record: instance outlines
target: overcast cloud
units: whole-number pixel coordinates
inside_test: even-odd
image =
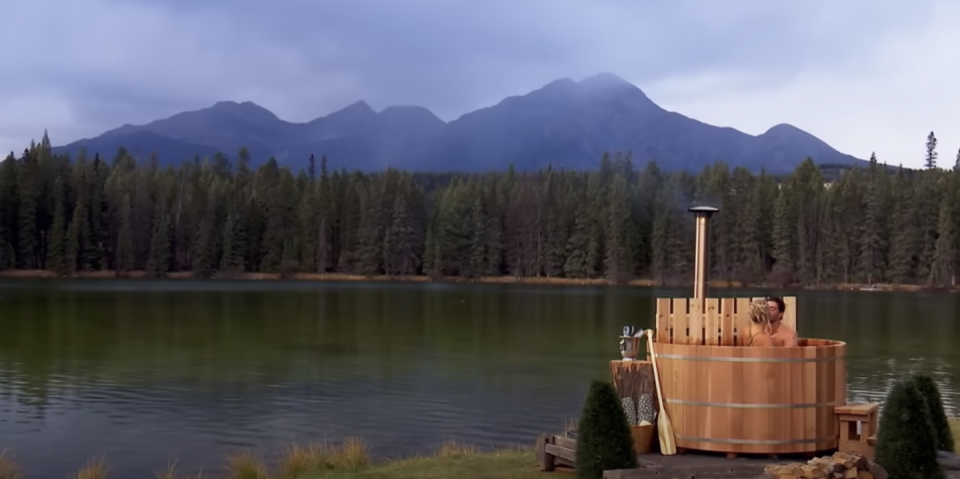
[[[612,72],[639,86],[659,105],[706,122],[758,134],[778,123],[789,123],[811,132],[840,150],[865,159],[874,150],[882,162],[921,165],[926,134],[933,129],[940,139],[941,166],[952,166],[960,144],[960,29],[960,3],[948,0],[659,0],[349,0],[4,0],[0,6],[0,60],[6,69],[0,77],[0,151],[18,151],[48,128],[54,144],[62,144],[128,123],[143,123],[185,110],[203,108],[219,100],[254,101],[290,121],[307,121],[363,99],[376,109],[399,104],[424,105],[446,120],[566,76],[576,80],[601,72]]]

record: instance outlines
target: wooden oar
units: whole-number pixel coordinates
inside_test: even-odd
[[[651,357],[656,389],[660,411],[658,415],[657,426],[661,453],[664,455],[673,455],[677,453],[674,430],[668,416],[663,397],[661,387],[660,377],[657,365],[656,354],[654,348],[653,331],[648,329],[646,333],[649,350]]]

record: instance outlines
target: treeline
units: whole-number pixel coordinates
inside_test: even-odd
[[[696,174],[666,172],[653,162],[635,170],[629,154],[604,155],[596,172],[576,172],[548,169],[534,173],[506,172],[477,175],[423,174],[392,170],[373,174],[327,170],[325,160],[311,158],[307,169],[297,172],[272,160],[253,170],[243,149],[235,166],[223,156],[189,161],[177,168],[160,168],[155,158],[139,163],[122,149],[109,161],[80,154],[76,159],[52,154],[48,137],[0,163],[0,269],[49,270],[68,275],[83,271],[109,270],[124,273],[141,269],[153,277],[187,270],[200,277],[223,277],[245,272],[288,273],[335,272],[370,275],[493,276],[630,279],[647,278],[666,283],[690,281],[693,254],[693,221],[686,208],[695,203],[710,203],[722,209],[712,222],[712,277],[751,283],[851,283],[952,284],[960,257],[960,168],[945,170],[936,167],[936,138],[928,137],[928,168],[920,171],[887,168],[872,157],[869,167],[849,169],[830,183],[809,159],[785,179],[717,163]]]

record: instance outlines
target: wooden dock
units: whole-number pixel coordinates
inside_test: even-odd
[[[638,456],[639,468],[635,469],[604,471],[604,479],[658,479],[695,477],[699,479],[750,479],[763,476],[764,467],[771,463],[769,458],[759,457],[728,459],[722,456],[708,455],[689,455],[663,456],[657,453]],[[536,448],[537,461],[540,471],[573,470],[576,460],[576,439],[562,435],[542,434],[537,437]]]

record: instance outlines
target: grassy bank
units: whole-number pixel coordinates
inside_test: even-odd
[[[608,285],[612,283],[604,279],[581,279],[538,277],[492,276],[472,278],[448,277],[433,279],[427,276],[416,275],[400,276],[344,274],[338,273],[293,273],[287,274],[255,273],[243,273],[218,279],[251,280],[255,281],[278,280],[282,279],[308,281],[365,281],[388,282],[413,282],[422,283],[434,281],[456,283],[553,285]],[[144,271],[133,271],[121,274],[114,271],[85,271],[66,276],[47,270],[0,270],[0,278],[17,279],[46,279],[68,277],[74,279],[99,279],[120,278],[141,279],[147,276]],[[804,285],[799,284],[789,285],[789,289],[832,290],[852,290],[871,289],[879,291],[899,291],[914,292],[931,289],[920,285],[894,284],[877,284],[871,285],[852,283]],[[714,288],[782,288],[784,285],[762,284],[746,284],[736,281],[712,280],[709,285]],[[665,286],[650,279],[636,279],[626,283],[631,286],[642,287]],[[165,275],[169,279],[194,279],[193,272],[176,272]],[[940,290],[960,292],[960,287]],[[688,287],[688,283],[667,286]]]
[[[393,479],[443,479],[463,477],[482,479],[530,479],[550,477],[549,473],[539,473],[532,448],[516,448],[502,449],[491,452],[480,452],[475,447],[449,442],[428,455],[374,464],[364,443],[356,439],[350,439],[339,445],[321,443],[289,446],[277,459],[269,460],[248,451],[228,456],[222,465],[197,473],[182,473],[174,462],[159,468],[153,477],[160,479]],[[111,475],[108,459],[94,458],[75,473],[69,479],[135,479]],[[10,454],[0,453],[0,479],[22,479],[28,475]]]
[[[533,450],[529,448],[502,449],[492,452],[480,452],[475,447],[448,442],[430,455],[376,464],[372,462],[365,444],[356,438],[339,445],[319,443],[302,446],[292,445],[274,461],[268,461],[250,452],[243,452],[226,458],[223,466],[198,474],[180,474],[174,463],[158,471],[155,478],[162,479],[442,479],[466,477],[478,479],[533,479],[555,477],[555,473],[538,472]],[[101,458],[93,459],[70,479],[103,479],[111,477],[108,464]],[[0,453],[0,479],[23,479],[23,471],[11,456]],[[960,445],[960,420],[953,419],[951,425],[956,442]]]

